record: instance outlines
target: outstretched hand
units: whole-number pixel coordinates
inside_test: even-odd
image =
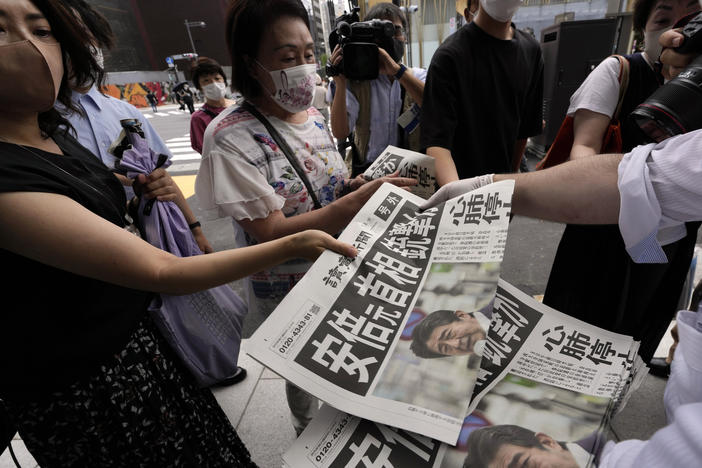
[[[330,235],[320,230],[307,230],[291,236],[292,246],[296,256],[302,258],[312,261],[316,260],[325,250],[331,250],[339,254],[352,258],[356,257],[357,253],[356,248],[349,244],[339,241]]]
[[[420,210],[423,211],[438,205],[450,199],[492,183],[494,174],[489,174],[476,177],[455,181],[442,186],[436,193],[420,206]]]

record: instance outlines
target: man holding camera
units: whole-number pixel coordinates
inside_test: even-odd
[[[437,182],[442,185],[455,180],[487,173],[514,172],[519,166],[528,138],[542,132],[543,60],[538,42],[528,34],[516,29],[510,20],[523,0],[481,0],[474,20],[449,37],[438,49],[434,55],[428,72],[422,118],[421,146],[426,149],[426,153],[436,159]]]
[[[387,20],[393,23],[395,30],[393,41],[395,46],[392,55],[382,47],[378,47],[379,75],[377,79],[366,81],[350,81],[342,73],[335,77],[336,88],[331,108],[331,126],[333,135],[339,140],[344,140],[353,132],[352,152],[353,156],[353,176],[360,174],[377,158],[388,145],[399,146],[408,149],[419,151],[419,108],[422,104],[426,71],[419,68],[409,69],[400,63],[403,55],[406,39],[405,32],[407,25],[406,18],[400,8],[391,3],[380,3],[371,8],[366,15],[365,20]],[[329,60],[334,67],[340,63],[343,57],[342,47],[337,46]]]

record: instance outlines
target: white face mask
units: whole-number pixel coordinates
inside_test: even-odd
[[[226,86],[224,82],[212,82],[202,87],[202,91],[206,98],[214,101],[218,101],[224,98],[226,93]]]
[[[260,67],[269,72],[270,75],[276,88],[274,92],[271,96],[281,108],[292,113],[297,113],[308,109],[311,105],[314,98],[316,71],[316,64],[307,64],[279,70],[270,71],[257,62]]]
[[[672,25],[663,29],[655,31],[644,31],[644,51],[651,63],[658,61],[659,58],[662,51],[662,47],[659,42],[659,39],[662,34],[672,28]]]
[[[518,9],[522,4],[524,0],[480,0],[481,7],[490,17],[499,22],[509,22]]]

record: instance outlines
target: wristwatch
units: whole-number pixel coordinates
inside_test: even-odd
[[[394,76],[395,79],[400,80],[402,76],[403,76],[407,69],[407,68],[404,64],[400,64],[400,68],[396,74]]]

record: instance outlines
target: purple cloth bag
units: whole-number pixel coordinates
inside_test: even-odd
[[[224,285],[193,294],[178,296],[162,294],[156,297],[149,306],[149,310],[160,331],[202,387],[209,386],[233,375],[237,368],[243,320],[248,310],[247,306],[230,287]],[[183,214],[174,202],[148,201],[142,198],[139,208],[139,227],[146,240],[154,246],[181,257],[193,256],[202,254],[190,230]],[[166,167],[171,164],[164,155],[160,155],[151,150],[143,137],[125,126],[126,139],[131,143],[131,148],[123,151],[120,168],[127,171],[127,176],[133,179],[139,174],[149,174],[158,167]]]

